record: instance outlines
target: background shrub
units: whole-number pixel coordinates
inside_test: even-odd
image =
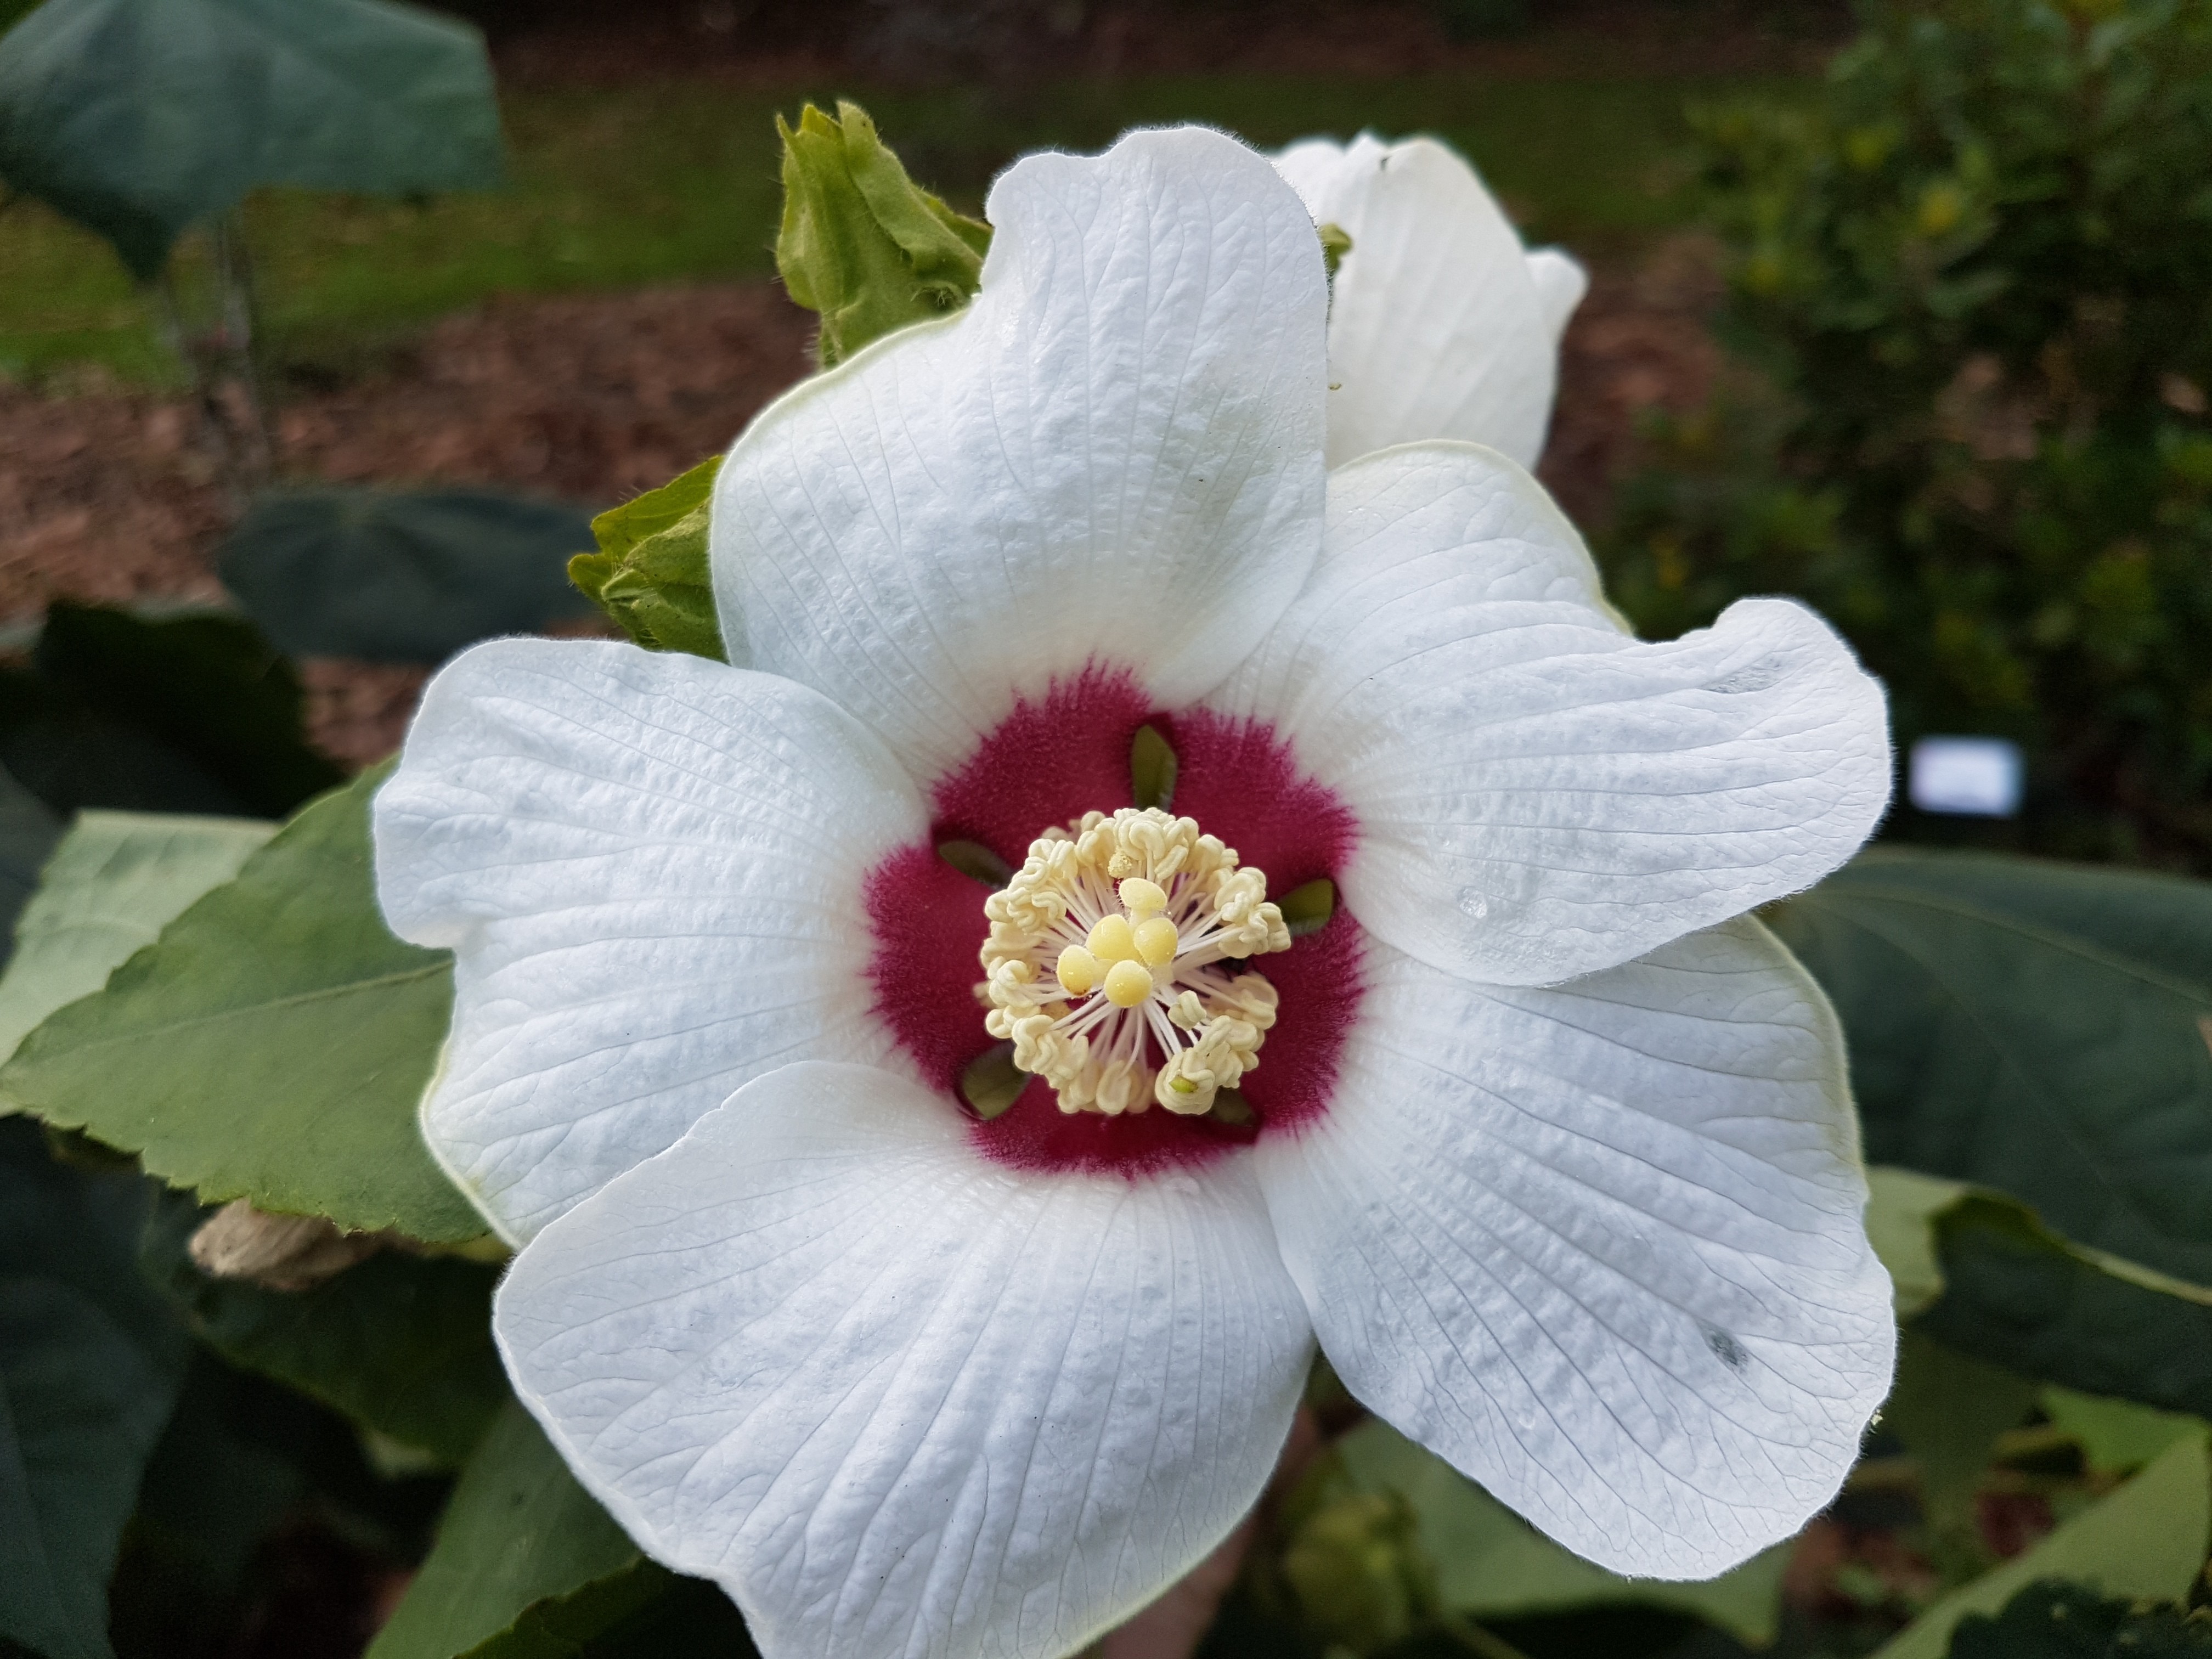
[[[1873,0],[1814,107],[1741,106],[1701,113],[1705,179],[1725,248],[1729,293],[1723,323],[1740,368],[1703,414],[1656,427],[1652,463],[1625,489],[1605,546],[1618,599],[1644,631],[1662,635],[1705,623],[1734,597],[1763,591],[1801,593],[1835,619],[1891,687],[1900,747],[1923,732],[1990,733],[2017,738],[2030,754],[2028,805],[2012,824],[1929,819],[1900,805],[1892,833],[2212,870],[2212,0]]]

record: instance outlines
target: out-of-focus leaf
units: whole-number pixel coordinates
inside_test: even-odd
[[[76,694],[87,706],[177,749],[235,795],[252,815],[278,817],[342,781],[339,769],[307,745],[301,732],[301,690],[290,665],[250,622],[240,617],[216,612],[149,619],[117,609],[56,605],[49,608],[35,659],[41,677]]]
[[[651,649],[686,652],[719,660],[728,660],[718,620],[708,561],[708,503],[720,457],[703,461],[668,483],[592,520],[591,529],[600,551],[578,554],[567,563],[569,580],[635,641]]]
[[[271,1212],[322,1215],[349,1231],[398,1231],[417,1239],[452,1243],[481,1237],[484,1224],[432,1159],[417,1131],[416,1109],[435,1063],[451,1011],[451,957],[392,938],[376,908],[369,850],[368,805],[386,768],[310,804],[246,862],[236,879],[204,895],[110,977],[103,991],[64,1007],[28,1036],[0,1073],[0,1099],[142,1157],[148,1170],[213,1203],[243,1196]]]
[[[1908,1171],[1871,1170],[1869,1235],[1893,1276],[1900,1316],[1949,1347],[2025,1376],[2203,1415],[2212,1412],[2212,1291],[2070,1242],[2041,1223],[2030,1209],[2007,1196]]]
[[[1978,1528],[1978,1493],[1998,1437],[2023,1420],[2036,1402],[2035,1386],[2009,1371],[1949,1349],[1917,1329],[1907,1329],[1901,1342],[1896,1382],[1882,1410],[1883,1424],[1902,1439],[1919,1468],[1921,1505],[1936,1565],[1948,1578],[1964,1578],[1987,1564]]]
[[[244,1431],[239,1419],[246,1410],[267,1411],[273,1389],[264,1388],[241,1400],[240,1376],[203,1348],[193,1352],[177,1407],[147,1467],[132,1529],[154,1535],[153,1545],[196,1579],[204,1601],[219,1601],[232,1594],[244,1577],[253,1553],[308,1485],[299,1465],[258,1436]]]
[[[368,1659],[450,1659],[462,1654],[520,1659],[568,1654],[661,1594],[674,1576],[644,1560],[637,1547],[573,1477],[528,1412],[510,1399],[464,1469],[429,1555],[401,1603],[369,1650]]]
[[[135,1175],[89,1176],[55,1164],[36,1125],[0,1121],[0,1644],[15,1642],[53,1659],[107,1659],[106,1583],[143,1469],[173,1407],[185,1359],[182,1330],[135,1268],[135,1243],[145,1212],[147,1183]]]
[[[301,729],[301,690],[289,665],[245,618],[215,612],[152,619],[118,610],[58,605],[51,608],[37,647],[36,672],[0,671],[0,762],[52,811],[65,817],[89,808],[245,817],[281,815],[340,779],[337,769],[306,744]]]
[[[276,489],[258,496],[217,556],[222,581],[281,648],[295,655],[330,655],[383,661],[434,663],[484,637],[533,631],[590,613],[566,576],[568,557],[593,539],[586,515],[559,504],[467,489],[401,492],[349,485]]]
[[[2024,1588],[1995,1616],[1971,1613],[1959,1622],[1948,1650],[1949,1659],[2181,1659],[2181,1656],[2212,1654],[2212,1621],[2185,1616],[2179,1608],[2138,1609],[2126,1599],[2106,1601],[2078,1588],[2050,1580]]]
[[[2031,1548],[1942,1599],[1877,1651],[1875,1659],[1943,1659],[1957,1625],[1970,1613],[1996,1613],[2025,1587],[2041,1579],[2057,1579],[2093,1589],[2108,1596],[2164,1602],[2185,1597],[2203,1565],[2212,1528],[2212,1498],[2204,1436],[2192,1435],[2175,1443],[2141,1474],[2062,1525]]]
[[[0,40],[0,178],[106,236],[141,280],[155,276],[183,228],[228,210],[255,185],[276,183],[391,195],[495,186],[502,178],[501,148],[491,72],[479,33],[465,23],[386,0],[47,0]]]
[[[830,366],[894,329],[958,309],[976,292],[991,228],[952,211],[941,199],[914,185],[863,109],[842,101],[835,120],[809,103],[795,129],[777,121],[783,141],[784,210],[776,249],[777,268],[793,301],[821,315],[817,354],[823,367]]]
[[[210,1213],[182,1193],[167,1193],[144,1244],[145,1267],[187,1315],[193,1332],[233,1364],[296,1388],[345,1416],[450,1468],[464,1462],[509,1394],[490,1333],[489,1308],[499,1269],[485,1263],[387,1249],[370,1256],[307,1291],[281,1291],[202,1273],[185,1252],[191,1236]]]
[[[1892,1278],[1894,1310],[1901,1322],[1917,1316],[1939,1300],[1945,1289],[1937,1233],[1938,1218],[1957,1203],[1966,1189],[1962,1183],[1906,1170],[1877,1166],[1868,1170],[1870,1196],[1865,1218],[1869,1238]]]
[[[0,1058],[10,1054],[29,1031],[64,1005],[99,990],[112,969],[155,939],[170,921],[209,890],[234,877],[244,860],[274,834],[275,824],[250,820],[90,811],[82,815],[53,851],[36,892],[17,921],[15,952],[0,981]]]
[[[1437,1591],[1444,1608],[1486,1621],[1607,1604],[1638,1604],[1691,1613],[1756,1647],[1772,1642],[1778,1627],[1782,1577],[1789,1550],[1779,1545],[1710,1583],[1679,1583],[1620,1578],[1554,1544],[1476,1485],[1379,1419],[1370,1419],[1338,1443],[1337,1451],[1353,1482],[1364,1490],[1394,1492],[1407,1499],[1418,1520],[1417,1538],[1434,1571]]]
[[[2171,1444],[2190,1434],[2207,1431],[2203,1419],[2142,1406],[2130,1401],[2088,1395],[2054,1385],[2039,1391],[2039,1402],[2054,1426],[2080,1443],[2087,1467],[2099,1474],[2125,1474],[2153,1461]]]
[[[1826,988],[1844,1023],[1869,1159],[1990,1187],[2020,1198],[2069,1239],[2194,1283],[2212,1284],[2212,884],[2132,872],[1991,856],[1875,850],[1778,911],[1776,928]]]
[[[40,873],[62,833],[63,826],[42,801],[3,769],[0,768],[0,964],[11,960],[15,947],[14,933],[23,909],[38,886]]]

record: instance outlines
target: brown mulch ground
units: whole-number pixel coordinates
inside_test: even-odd
[[[761,405],[805,370],[811,320],[769,283],[653,289],[599,296],[504,300],[435,325],[378,372],[333,391],[292,398],[279,409],[280,471],[290,476],[360,482],[486,483],[604,506],[653,486],[727,443]],[[228,515],[189,406],[179,399],[112,391],[55,398],[0,384],[0,627],[27,624],[54,598],[111,602],[219,598],[210,561]],[[1601,273],[1565,343],[1560,403],[1543,475],[1574,517],[1591,524],[1602,514],[1608,483],[1632,456],[1638,414],[1656,404],[1683,409],[1702,400],[1715,364],[1705,318],[1715,295],[1711,255],[1692,239],[1668,243],[1636,270]],[[304,664],[311,727],[321,745],[347,764],[362,765],[394,747],[424,675],[420,668],[328,661]]]

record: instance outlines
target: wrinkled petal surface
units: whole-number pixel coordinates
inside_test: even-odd
[[[594,642],[506,640],[465,652],[433,681],[375,814],[378,885],[387,919],[402,938],[457,951],[454,1024],[422,1118],[431,1148],[507,1237],[520,1241],[611,1178],[671,1145],[700,1116],[760,1072],[805,1056],[875,1060],[891,1053],[891,1037],[870,1012],[864,872],[927,822],[919,796],[878,740],[819,695],[788,682],[691,657]]]
[[[1347,148],[1316,139],[1292,146],[1277,159],[1278,170],[1299,192],[1316,223],[1336,223],[1352,241],[1334,278],[1329,323],[1328,460],[1333,466],[1380,448],[1430,438],[1480,441],[1532,466],[1543,448],[1555,392],[1559,334],[1581,294],[1579,266],[1555,250],[1529,257],[1514,228],[1468,162],[1429,138],[1389,145],[1364,134]]]
[[[653,1556],[727,1588],[769,1659],[1057,1658],[1147,1603],[1219,1542],[1258,1497],[1286,1433],[1311,1353],[1310,1326],[1277,1252],[1248,1158],[1208,1169],[1205,1178],[1021,1174],[985,1158],[956,1107],[899,1077],[863,1067],[806,1063],[755,1081],[675,1146],[571,1212],[522,1252],[500,1291],[495,1324],[516,1385],[581,1478]]]
[[[1557,989],[1483,988],[1453,979],[1377,944],[1369,959],[1368,1013],[1347,1048],[1334,1109],[1293,1135],[1261,1142],[1261,1173],[1288,1261],[1308,1299],[1325,1352],[1354,1395],[1572,1549],[1624,1576],[1710,1577],[1795,1531],[1837,1492],[1890,1380],[1895,1340],[1887,1279],[1863,1232],[1864,1195],[1838,1024],[1812,981],[1757,922],[1746,919],[1677,941],[1639,961]]]
[[[1883,693],[1826,623],[1792,601],[1739,601],[1711,628],[1663,644],[1635,642],[1601,610],[1595,571],[1572,527],[1522,470],[1474,446],[1432,444],[1374,455],[1332,474],[1325,554],[1313,580],[1264,646],[1212,701],[1226,712],[1272,721],[1312,775],[1353,807],[1359,841],[1341,881],[1349,907],[1370,929],[1437,968],[1489,982],[1549,983],[1626,962],[1669,939],[1811,884],[1856,851],[1885,810],[1891,774]]]
[[[1000,177],[987,204],[995,231],[977,298],[953,319],[901,331],[799,387],[762,415],[733,448],[716,482],[711,547],[716,596],[732,657],[818,687],[884,735],[917,778],[934,779],[1027,695],[1097,664],[1135,670],[1157,701],[1170,704],[1200,695],[1252,647],[1297,590],[1317,553],[1322,492],[1326,291],[1318,240],[1301,204],[1263,158],[1216,132],[1183,129],[1132,134],[1099,158],[1031,155]]]

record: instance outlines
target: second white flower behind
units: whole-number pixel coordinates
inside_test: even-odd
[[[1346,147],[1325,139],[1302,140],[1275,157],[1277,170],[1297,191],[1317,223],[1335,225],[1351,239],[1334,280],[1329,327],[1328,461],[1331,466],[1393,444],[1439,438],[1481,442],[1533,469],[1543,449],[1555,398],[1560,338],[1589,283],[1580,265],[1559,249],[1526,250],[1510,222],[1468,161],[1438,142],[1424,137],[1392,144],[1364,133]]]

